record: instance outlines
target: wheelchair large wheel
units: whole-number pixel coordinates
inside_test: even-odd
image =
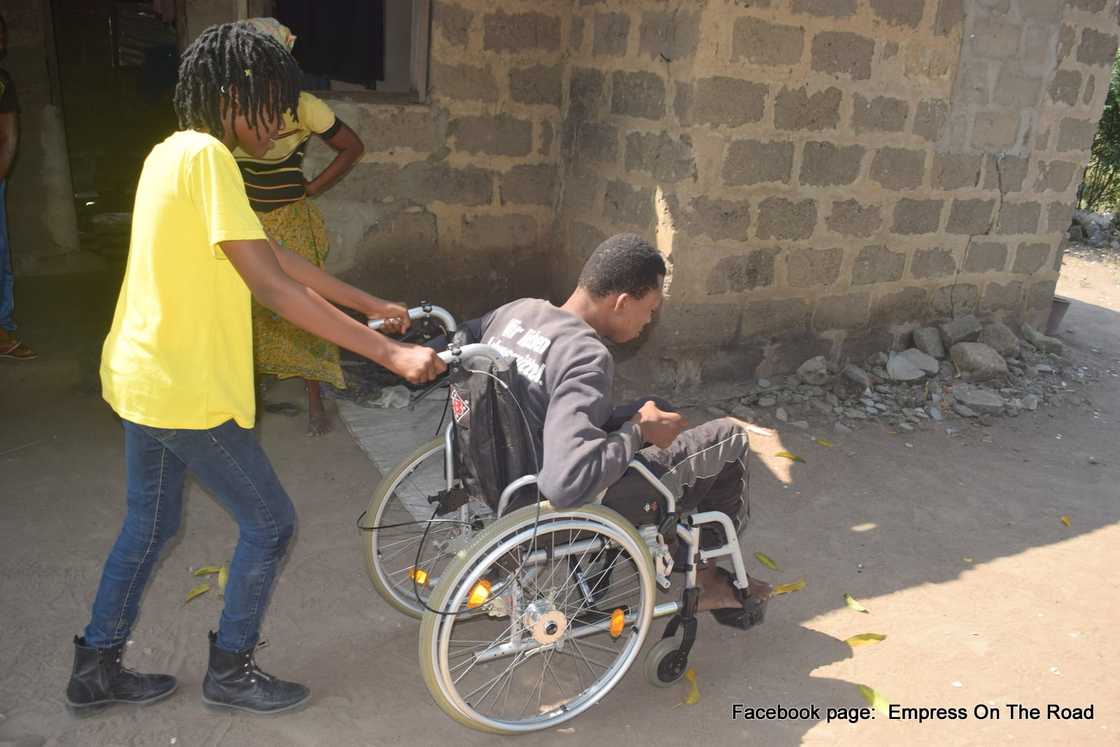
[[[377,485],[362,523],[366,527],[389,527],[363,530],[363,546],[369,575],[376,590],[393,607],[409,616],[419,619],[432,590],[452,557],[469,544],[472,534],[493,516],[487,507],[472,501],[444,515],[436,515],[437,505],[428,500],[446,489],[445,442],[441,437],[419,447]],[[417,554],[422,542],[423,550],[418,563]]]
[[[575,717],[599,701],[620,681],[638,654],[650,626],[655,604],[654,571],[647,544],[632,525],[614,511],[597,505],[559,511],[543,504],[522,508],[491,523],[475,536],[470,547],[450,563],[433,593],[421,624],[419,647],[421,668],[428,688],[440,708],[460,722],[477,730],[508,734],[551,728]]]

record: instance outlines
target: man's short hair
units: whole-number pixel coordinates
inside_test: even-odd
[[[603,297],[615,293],[626,293],[637,298],[644,296],[646,292],[660,287],[667,270],[664,259],[658,250],[641,237],[631,232],[610,237],[600,244],[585,263],[579,278],[578,285],[596,297]]]

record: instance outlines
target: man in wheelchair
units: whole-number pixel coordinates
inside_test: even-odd
[[[746,504],[748,436],[741,421],[724,417],[693,428],[663,400],[648,399],[616,407],[611,402],[614,362],[605,341],[622,344],[638,337],[660,305],[666,266],[660,253],[640,236],[622,233],[605,240],[590,256],[570,297],[559,308],[542,299],[520,299],[505,305],[477,320],[477,339],[516,361],[515,390],[542,458],[537,482],[542,495],[560,509],[592,500],[605,490],[602,502],[637,525],[663,522],[664,503],[637,472],[627,466],[636,457],[676,495],[678,512],[717,511],[725,513],[739,533],[745,526],[750,507]],[[750,627],[747,605],[769,597],[770,586],[750,577],[747,592],[736,588],[733,575],[713,563],[698,567],[697,580],[700,591],[696,611],[711,610],[718,622],[740,628]],[[701,549],[722,547],[728,540],[719,524],[710,524],[701,531]],[[682,570],[696,559],[677,557],[676,568]]]

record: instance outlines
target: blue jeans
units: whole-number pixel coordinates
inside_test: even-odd
[[[162,548],[180,526],[184,482],[188,471],[232,513],[240,528],[239,540],[232,559],[218,631],[217,647],[237,653],[255,645],[277,570],[296,525],[295,509],[251,430],[241,428],[232,420],[209,430],[182,430],[147,427],[124,420],[127,485],[127,513],[120,533],[105,565],[85,636],[87,645],[102,648],[126,642],[139,609],[141,596]]]
[[[14,332],[16,328],[13,320],[14,300],[14,280],[8,235],[6,213],[6,180],[0,178],[0,328],[8,332]]]

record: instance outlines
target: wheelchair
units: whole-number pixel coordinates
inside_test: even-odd
[[[560,510],[543,501],[512,509],[513,495],[536,484],[536,475],[526,475],[510,483],[495,500],[466,495],[455,475],[453,422],[439,437],[419,447],[377,486],[366,513],[364,547],[370,577],[381,596],[397,610],[420,620],[419,657],[425,683],[439,707],[457,721],[476,730],[502,734],[518,734],[556,727],[586,711],[612,690],[639,657],[654,618],[671,617],[658,642],[645,653],[642,667],[647,681],[658,687],[668,687],[683,678],[697,629],[697,563],[727,556],[733,567],[733,583],[747,599],[748,580],[733,521],[720,511],[677,515],[675,495],[642,463],[634,459],[629,466],[644,478],[665,507],[661,524],[637,527],[601,502],[605,491],[586,504]],[[679,601],[658,601],[658,593],[670,590],[674,559],[666,537],[683,542],[689,561],[683,570],[684,588]],[[480,359],[496,360],[497,352],[484,344],[453,346],[439,355],[452,367]],[[437,319],[450,334],[457,327],[453,317],[442,308],[425,305],[409,311],[413,319]],[[700,549],[701,527],[717,525],[724,544],[711,550]],[[751,626],[762,621],[765,599],[743,607]]]

